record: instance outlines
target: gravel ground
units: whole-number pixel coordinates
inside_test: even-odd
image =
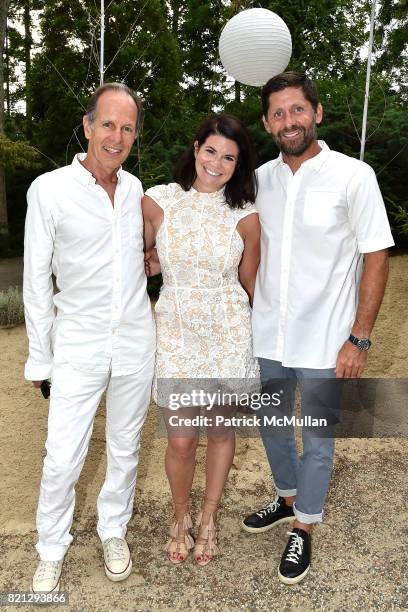
[[[305,612],[317,610],[343,612],[367,610],[390,611],[408,609],[407,551],[408,439],[337,440],[335,466],[323,524],[316,528],[313,537],[313,563],[309,576],[299,585],[287,588],[277,580],[277,566],[286,541],[286,527],[281,526],[264,534],[252,535],[241,530],[240,521],[245,513],[260,507],[274,496],[260,440],[240,438],[219,516],[219,542],[222,554],[206,568],[197,567],[190,558],[181,566],[175,567],[166,561],[163,549],[170,512],[170,498],[163,466],[165,440],[157,435],[155,415],[152,408],[143,432],[135,513],[130,523],[128,539],[134,562],[134,571],[124,583],[111,583],[104,577],[101,549],[96,533],[95,503],[105,472],[104,409],[103,404],[96,419],[88,457],[77,488],[77,502],[73,528],[74,542],[66,557],[63,572],[63,585],[71,597],[69,611],[110,611],[191,610]],[[0,520],[0,591],[28,590],[37,562],[35,551],[35,514],[46,432],[47,404],[21,377],[27,349],[24,326],[0,331]],[[408,337],[407,297],[408,293],[408,256],[392,257],[390,282],[375,332],[367,375],[394,378],[408,377],[407,353]],[[204,440],[199,447],[193,499],[193,515],[197,514],[203,489]]]

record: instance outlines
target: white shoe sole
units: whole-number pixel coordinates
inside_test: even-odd
[[[248,526],[242,521],[241,525],[243,529],[247,532],[252,533],[262,533],[267,531],[277,526],[278,525],[286,523],[292,523],[295,519],[294,515],[293,517],[285,517],[276,521],[271,524],[264,527],[258,528],[250,527]]]
[[[109,579],[114,582],[118,582],[127,579],[130,574],[132,570],[132,560],[130,557],[129,563],[127,567],[123,572],[119,573],[112,573],[107,567],[104,563],[105,573],[108,578]]]
[[[293,585],[298,583],[302,581],[309,571],[310,569],[310,564],[305,571],[303,573],[298,576],[294,578],[289,578],[282,575],[278,568],[278,577],[281,582],[286,585]]]
[[[33,583],[32,585],[32,589],[31,589],[33,593],[54,593],[59,592],[60,588],[61,581],[59,580],[55,587],[50,591],[36,590],[35,591]]]

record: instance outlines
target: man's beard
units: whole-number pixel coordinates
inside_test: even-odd
[[[275,136],[273,136],[276,143],[282,153],[291,156],[301,156],[306,151],[313,141],[317,140],[317,135],[316,124],[313,122],[307,129],[302,126],[292,125],[290,129],[282,130]],[[282,140],[282,136],[284,133],[288,133],[295,130],[301,130],[299,136],[292,141]]]

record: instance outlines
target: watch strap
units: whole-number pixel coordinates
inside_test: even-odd
[[[354,346],[356,346],[360,350],[364,351],[368,350],[371,346],[371,341],[367,338],[359,338],[355,336],[351,333],[348,339]]]

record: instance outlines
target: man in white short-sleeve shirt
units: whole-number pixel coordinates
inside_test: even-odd
[[[120,167],[131,151],[137,132],[140,102],[135,93],[123,84],[107,83],[96,90],[90,100],[83,123],[88,145],[87,153],[77,155],[71,164],[38,177],[29,189],[25,236],[24,297],[29,353],[24,376],[47,394],[46,381],[51,378],[51,388],[46,449],[37,514],[39,564],[33,579],[33,591],[51,592],[59,589],[63,558],[72,540],[70,532],[75,502],[75,487],[86,457],[96,411],[102,395],[106,390],[106,431],[107,465],[105,481],[98,498],[98,534],[103,545],[105,573],[113,581],[123,580],[131,573],[132,563],[125,536],[133,505],[141,430],[148,408],[154,363],[155,332],[150,303],[146,290],[141,203],[143,193],[140,181]],[[53,291],[52,272],[56,279],[57,293]]]
[[[324,142],[317,140],[316,127],[322,120],[323,110],[314,84],[302,73],[287,72],[273,78],[264,86],[262,94],[264,127],[276,142],[281,152],[278,158],[263,165],[257,171],[259,190],[256,203],[262,227],[261,260],[256,283],[253,311],[253,330],[254,352],[259,359],[262,383],[266,390],[273,380],[286,392],[280,409],[289,416],[293,414],[295,386],[299,384],[302,400],[302,417],[332,397],[334,410],[339,399],[327,393],[327,380],[360,376],[366,364],[372,329],[383,298],[388,272],[388,248],[394,244],[384,205],[373,170],[365,163],[331,150]],[[264,508],[244,519],[242,528],[252,533],[265,531],[280,523],[295,521],[278,570],[279,579],[286,584],[298,583],[310,569],[312,524],[321,522],[332,468],[334,445],[333,436],[317,436],[303,426],[303,455],[298,458],[293,429],[280,434],[262,426],[261,433],[275,483],[277,498]]]

